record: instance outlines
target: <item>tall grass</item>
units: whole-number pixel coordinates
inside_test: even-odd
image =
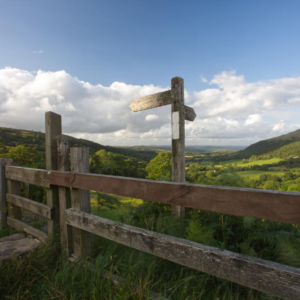
[[[154,292],[173,300],[179,299],[232,300],[260,300],[267,299],[271,300],[280,299],[210,275],[199,272],[102,238],[96,237],[93,244],[95,256],[88,261],[94,265],[96,272],[88,269],[81,263],[62,265],[60,259],[60,246],[58,238],[54,238],[34,252],[21,259],[15,259],[9,263],[4,264],[0,269],[0,299],[151,299]],[[220,214],[191,210],[187,210],[187,220],[181,220],[173,217],[170,212],[169,207],[164,205],[147,203],[138,207],[126,222],[132,225],[183,238],[225,249],[253,256],[276,261],[300,267],[300,261],[298,252],[299,246],[299,227],[287,224],[271,222],[248,218],[241,218]],[[125,280],[120,286],[115,286],[112,280],[104,279],[103,274],[106,270],[111,275],[119,275]]]

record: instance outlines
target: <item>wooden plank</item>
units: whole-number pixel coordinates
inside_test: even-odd
[[[6,179],[7,189],[7,193],[11,194],[20,195],[21,193],[21,183],[18,181],[8,179],[7,181]],[[14,219],[21,220],[22,218],[22,213],[21,208],[13,204],[9,204],[11,205],[8,205],[8,216],[11,217],[16,218]],[[7,166],[19,166],[19,163],[11,162],[7,162]]]
[[[172,119],[172,181],[176,182],[185,183],[185,118],[184,95],[184,82],[182,78],[178,77],[174,77],[171,81],[171,93],[172,103],[171,107]],[[184,217],[185,213],[185,207],[177,205],[172,205],[172,213],[179,217]]]
[[[73,251],[73,234],[72,227],[66,224],[65,219],[65,210],[71,207],[71,199],[70,188],[59,187],[59,197],[60,219],[61,248],[62,260],[64,264],[67,262],[70,255]],[[58,154],[58,170],[63,171],[70,171],[69,152],[68,137],[60,134],[57,138]]]
[[[131,110],[135,112],[149,109],[166,105],[171,104],[172,99],[171,98],[171,90],[167,90],[167,91],[154,94],[139,98],[136,99],[131,102],[130,106],[129,106]]]
[[[12,159],[2,158],[0,158],[0,229],[3,229],[6,225],[7,203],[6,205],[6,188],[5,169],[5,165],[6,165],[8,161],[12,161]]]
[[[97,174],[86,174],[52,171],[47,176],[49,183],[61,186],[83,189],[92,190],[145,200],[168,204],[176,204],[181,206],[240,216],[250,217],[295,224],[300,224],[300,193],[292,192],[272,191],[257,189],[226,187],[207,185],[185,184],[133,178],[113,176]]]
[[[55,212],[54,214],[54,208],[50,208],[46,205],[26,198],[19,196],[7,193],[6,196],[7,202],[30,211],[34,213],[49,219],[54,219]]]
[[[58,166],[57,145],[57,136],[62,134],[62,129],[61,116],[52,112],[46,112],[45,117],[45,137],[46,159],[46,170],[57,170]],[[55,208],[56,214],[54,220],[48,220],[48,234],[53,234],[55,227],[58,227],[60,218],[59,215],[59,204],[58,187],[54,187],[47,189],[47,205],[52,208]]]
[[[50,188],[50,184],[47,181],[47,171],[45,170],[29,168],[10,166],[6,165],[5,169],[5,173],[6,179],[10,179],[12,180],[19,181],[44,187]]]
[[[195,117],[196,119],[196,114],[193,108],[186,106],[184,106],[185,114],[185,120],[192,121],[194,121]]]
[[[0,238],[0,268],[3,263],[7,262],[13,258],[16,257],[22,256],[28,253],[33,251],[40,245],[40,241],[34,238],[30,237],[26,237],[24,233],[20,234],[16,234],[8,237],[2,238]]]
[[[241,284],[260,291],[288,299],[299,299],[300,289],[300,269],[236,253],[216,248],[174,237],[146,230],[109,220],[73,209],[67,209],[66,214],[68,224],[97,235],[114,241],[138,250],[160,257],[187,267]]]
[[[91,234],[76,228],[73,228],[74,254],[79,257],[91,256],[92,248],[92,236]],[[72,147],[70,152],[71,160],[71,172],[88,173],[89,171],[89,147]],[[76,210],[91,213],[90,192],[91,191],[87,190],[72,188],[72,207]]]
[[[35,237],[39,240],[44,243],[46,243],[48,239],[48,236],[43,232],[19,220],[17,220],[14,218],[8,217],[7,220],[7,224],[11,227],[19,231],[22,231]]]

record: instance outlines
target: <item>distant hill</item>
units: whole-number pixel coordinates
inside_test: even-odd
[[[0,127],[0,145],[8,147],[6,148],[14,147],[19,145],[23,145],[29,147],[36,148],[37,151],[44,152],[45,150],[45,134],[41,132],[30,131]],[[149,161],[154,158],[157,154],[155,151],[147,150],[148,151],[129,149],[118,147],[105,146],[94,142],[83,139],[79,139],[69,136],[69,147],[89,147],[90,153],[94,153],[104,148],[107,151],[119,154],[126,156],[137,158],[145,161]]]
[[[300,129],[296,130],[296,131],[270,139],[263,140],[251,145],[245,149],[237,152],[231,156],[238,158],[248,158],[253,155],[260,156],[264,155],[265,156],[267,155],[271,157],[278,157],[285,158],[291,156],[300,156]]]
[[[212,146],[192,145],[186,145],[185,150],[186,152],[201,153],[205,152],[224,151],[224,150],[233,151],[241,150],[247,147],[243,146],[221,146],[223,145],[217,146]],[[128,149],[139,151],[153,151],[157,152],[166,151],[171,151],[171,145],[152,145],[148,146],[141,146],[123,147],[121,148]]]

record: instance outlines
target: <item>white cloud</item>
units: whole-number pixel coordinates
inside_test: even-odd
[[[245,125],[249,125],[259,122],[261,122],[262,118],[259,114],[251,114],[253,115],[249,115],[249,116],[245,122]]]
[[[160,144],[169,144],[171,140],[170,106],[160,107],[152,110],[134,113],[129,109],[129,105],[133,99],[166,90],[171,87],[159,87],[152,85],[139,86],[116,82],[107,87],[100,84],[94,85],[80,80],[64,71],[50,72],[38,71],[34,73],[24,70],[8,68],[0,69],[0,126],[44,131],[44,112],[51,110],[62,115],[64,133],[83,138],[94,140],[104,144],[119,145]],[[299,128],[300,77],[275,79],[250,83],[242,76],[237,76],[234,71],[217,74],[211,81],[206,80],[209,88],[201,91],[185,92],[186,103],[195,109],[197,116],[194,122],[186,122],[186,138],[187,144],[231,144],[239,144],[246,145],[262,139],[273,137]]]
[[[145,119],[147,121],[152,121],[158,119],[158,116],[154,114],[150,114],[146,116]]]
[[[39,50],[37,51],[33,51],[34,54],[42,54],[43,52],[43,50]]]

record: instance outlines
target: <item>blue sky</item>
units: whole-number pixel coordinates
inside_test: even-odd
[[[192,95],[196,92],[214,88],[223,89],[213,81],[217,74],[235,72],[236,76],[243,76],[247,83],[267,82],[274,79],[297,78],[300,74],[300,20],[299,16],[300,1],[223,1],[170,1],[166,0],[138,1],[134,0],[86,1],[74,0],[70,1],[10,0],[0,0],[0,69],[8,67],[29,72],[43,71],[55,73],[62,70],[71,76],[95,86],[99,84],[106,87],[116,82],[139,86],[151,85],[164,88],[168,87],[172,77],[177,76],[184,78],[186,91]],[[298,115],[281,120],[278,116],[274,117],[277,108],[260,115],[268,124],[284,121],[288,126],[280,133],[296,128]],[[245,141],[239,140],[236,144],[248,144],[263,137],[250,135]],[[260,113],[255,111],[236,117],[245,120],[251,115]],[[205,144],[224,142],[216,138],[212,141],[206,140]],[[103,143],[105,139],[89,136]],[[191,96],[191,103],[197,103],[195,99]],[[90,134],[88,130],[79,134]],[[203,76],[209,82],[203,82]],[[296,111],[295,104],[291,110]],[[264,137],[270,136],[266,132]]]

